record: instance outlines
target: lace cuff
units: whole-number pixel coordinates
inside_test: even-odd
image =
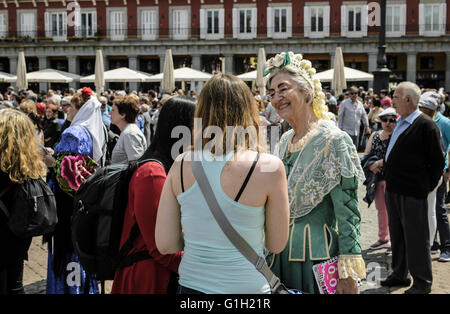
[[[365,263],[361,255],[338,255],[338,264],[339,278],[343,279],[351,277],[355,280],[360,279],[364,279],[366,276],[366,270]]]

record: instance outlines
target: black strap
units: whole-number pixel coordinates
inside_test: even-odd
[[[151,258],[147,250],[134,253],[130,255],[125,255],[133,248],[133,243],[140,233],[140,229],[136,221],[131,230],[129,237],[119,251],[119,259],[117,269],[120,269],[125,267],[130,266],[139,261]]]
[[[241,188],[238,193],[235,199],[235,200],[237,203],[241,195],[245,189],[246,185],[247,185],[250,178],[254,170],[259,158],[260,154],[259,152],[258,152],[254,161],[251,168],[250,169],[244,182],[241,187]]]
[[[137,238],[140,233],[140,230],[138,225],[137,222],[133,225],[133,226],[130,232],[130,234],[127,240],[124,244],[119,251],[119,256],[123,257],[132,249],[134,240]]]
[[[182,193],[184,193],[185,189],[184,190],[183,174],[183,168],[184,156],[183,156],[181,161],[180,172],[180,177],[181,183]]]
[[[148,252],[147,250],[143,251],[140,251],[126,256],[122,258],[121,259],[117,267],[117,269],[119,269],[130,266],[137,262],[142,260],[151,259],[152,257]]]

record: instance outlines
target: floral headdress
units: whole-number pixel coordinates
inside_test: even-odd
[[[323,93],[320,80],[314,77],[316,71],[309,60],[303,58],[302,54],[295,54],[292,52],[283,52],[271,58],[266,62],[263,68],[263,75],[266,76],[270,74],[275,68],[285,68],[297,73],[305,79],[311,87],[313,91],[313,101],[312,105],[314,113],[318,118],[328,120],[330,119],[331,115],[328,111],[325,101],[325,94]]]

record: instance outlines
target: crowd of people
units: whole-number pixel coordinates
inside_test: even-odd
[[[432,281],[430,253],[439,249],[441,262],[450,262],[450,235],[445,203],[450,172],[448,165],[448,151],[450,147],[450,120],[446,117],[449,97],[436,90],[422,91],[415,83],[403,82],[393,91],[382,90],[379,96],[362,88],[351,87],[336,99],[331,92],[323,90],[310,61],[293,52],[282,52],[266,62],[264,72],[268,79],[266,94],[253,93],[245,82],[232,75],[218,73],[205,83],[198,97],[193,93],[186,97],[181,89],[168,94],[109,91],[97,95],[89,88],[64,92],[50,90],[38,95],[31,91],[15,91],[10,87],[0,100],[0,199],[7,208],[11,201],[6,190],[30,178],[44,177],[56,196],[58,221],[55,230],[42,238],[48,245],[47,294],[99,293],[98,282],[86,274],[72,245],[70,225],[74,196],[79,187],[98,167],[146,160],[131,176],[121,238],[121,247],[136,227],[140,230],[128,254],[146,250],[151,258],[137,261],[116,271],[111,293],[177,293],[182,294],[223,293],[271,293],[271,285],[266,279],[227,238],[214,219],[193,171],[193,161],[199,159],[219,205],[231,224],[286,287],[307,293],[321,293],[313,269],[320,263],[334,260],[338,275],[336,293],[359,293],[358,282],[367,276],[360,240],[361,216],[358,205],[358,187],[366,186],[365,200],[369,205],[374,201],[378,214],[378,239],[368,250],[386,249],[392,256],[392,273],[380,284],[384,286],[410,286],[406,293],[430,293]],[[0,214],[1,244],[7,251],[0,259],[0,293],[25,293],[22,282],[24,262],[32,239],[19,239],[8,229],[6,217]],[[179,139],[172,135],[177,126],[191,131],[187,144],[173,153]],[[243,129],[249,131],[241,138],[238,131]],[[80,275],[73,279],[75,269]]]

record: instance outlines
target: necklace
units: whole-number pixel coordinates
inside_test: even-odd
[[[295,136],[294,132],[288,143],[287,154],[286,152],[286,157],[289,158],[291,154],[302,150],[304,146],[309,138],[311,134],[316,128],[317,124],[313,124],[315,125],[312,125],[308,132],[300,139],[294,143],[292,143],[292,140]]]

